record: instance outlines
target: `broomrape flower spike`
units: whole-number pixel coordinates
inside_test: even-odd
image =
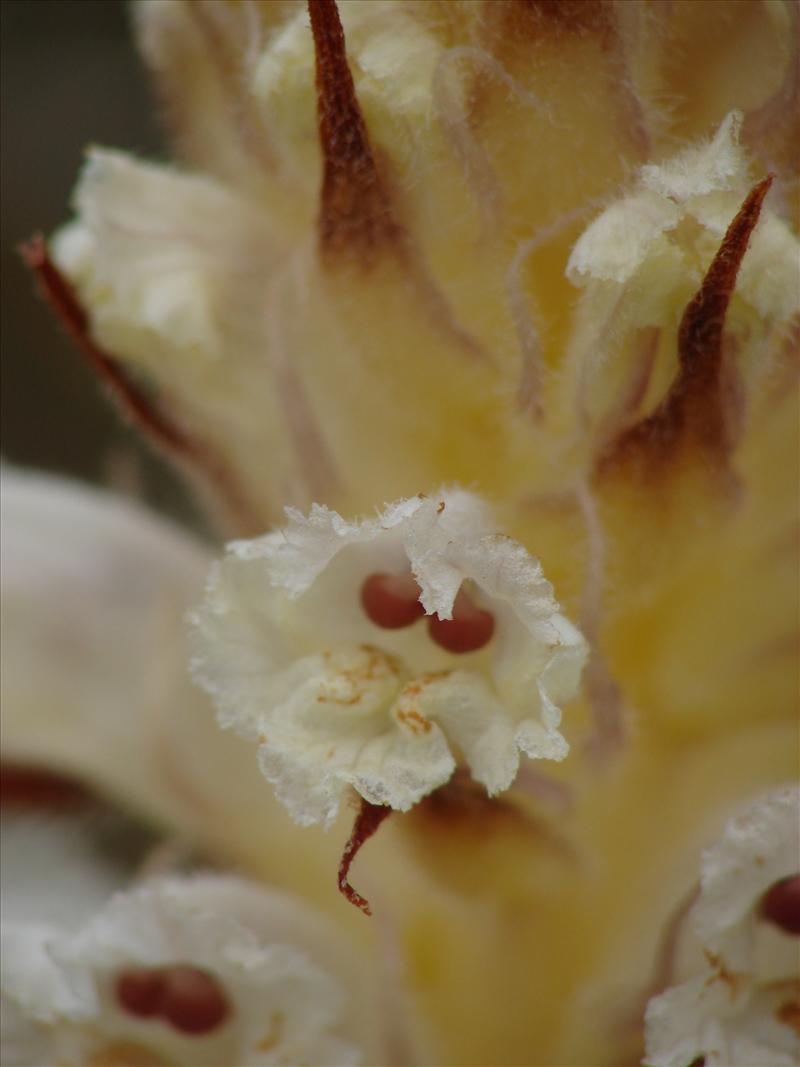
[[[460,490],[446,490],[432,497],[419,496],[389,504],[379,516],[351,523],[327,507],[315,505],[307,516],[287,508],[288,526],[255,540],[234,542],[211,573],[204,606],[192,617],[194,636],[193,676],[214,697],[220,723],[257,742],[260,767],[293,818],[300,824],[332,823],[349,786],[366,801],[404,812],[449,780],[461,760],[491,796],[510,788],[517,772],[520,751],[535,759],[563,760],[569,748],[560,731],[560,705],[575,696],[587,650],[582,636],[561,613],[539,565],[519,543],[495,532],[490,510],[480,498]]]
[[[708,1067],[740,1067],[796,1064],[800,1058],[800,993],[797,938],[800,934],[800,788],[786,787],[768,794],[729,822],[720,840],[705,853],[702,861],[700,895],[690,914],[691,944],[686,947],[703,961],[688,979],[650,1000],[646,1015],[647,1063],[651,1067],[682,1067],[700,1060]]]
[[[344,1024],[351,1025],[340,983],[295,942],[298,929],[311,932],[300,936],[307,944],[320,937],[320,921],[289,900],[229,877],[208,876],[185,880],[167,879],[115,897],[78,932],[35,924],[10,924],[3,929],[2,986],[9,1027],[7,1049],[16,1062],[62,1064],[66,1067],[155,1067],[169,1063],[208,1067],[224,1063],[269,1064],[324,1063],[343,1067],[361,1062],[361,1052],[339,1035]]]
[[[798,5],[791,0],[716,3],[585,0],[311,1],[152,0],[135,5],[137,33],[177,143],[170,166],[94,148],[75,191],[75,221],[26,256],[51,304],[123,412],[163,452],[206,486],[230,540],[275,530],[292,504],[286,531],[236,546],[218,566],[194,633],[196,669],[231,729],[221,736],[202,691],[190,694],[176,621],[199,599],[210,562],[201,548],[140,545],[140,518],[73,515],[66,489],[21,516],[5,644],[13,636],[10,751],[72,772],[225,858],[332,910],[347,928],[346,959],[363,939],[389,966],[369,982],[390,1006],[391,1046],[374,1055],[359,1038],[365,1063],[634,1064],[644,1056],[644,1005],[652,1062],[791,1062],[798,1010],[778,948],[796,949],[798,863],[777,864],[755,884],[733,871],[719,883],[746,888],[746,914],[731,921],[755,937],[752,961],[691,927],[685,872],[696,868],[698,835],[738,800],[795,775],[796,524],[797,328],[796,150]],[[574,610],[593,652],[583,684],[593,760],[569,760],[558,783],[516,763],[527,723],[542,757],[564,751],[555,712],[576,688],[582,642],[566,636],[547,584],[518,565],[507,596],[460,556],[451,588],[428,568],[498,529],[435,536],[455,515],[414,499],[366,525],[335,516],[370,515],[379,503],[439,485],[483,485]],[[130,1024],[204,1050],[246,1016],[219,966],[183,952],[143,963],[125,957],[112,1006]],[[341,891],[365,907],[346,879],[358,848],[392,812],[423,798],[369,874],[381,922],[358,923],[332,891],[338,842],[294,827],[256,769],[259,762],[297,818],[325,823],[352,789],[360,809],[338,870]],[[206,1033],[182,1033],[186,981]],[[542,586],[542,618],[528,619],[525,584]],[[245,1041],[212,1062],[253,1062]],[[747,873],[767,851],[732,847]],[[331,1062],[316,1047],[298,1062]],[[515,794],[486,799],[513,779]]]

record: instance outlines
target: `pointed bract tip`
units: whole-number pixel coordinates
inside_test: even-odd
[[[667,468],[671,459],[686,446],[717,470],[724,472],[734,443],[732,429],[732,392],[723,361],[723,334],[726,316],[741,264],[774,176],[770,174],[754,186],[730,224],[696,294],[684,310],[678,332],[678,371],[666,396],[653,413],[625,430],[607,446],[598,459],[597,474],[623,473],[648,477]]]
[[[335,0],[307,0],[315,49],[318,129],[323,158],[323,173],[318,224],[320,247],[326,257],[350,254],[370,262],[380,248],[394,244],[400,235],[400,229],[392,215],[389,195],[378,169],[356,93],[347,57],[344,32]]]

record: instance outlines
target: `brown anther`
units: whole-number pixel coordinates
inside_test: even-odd
[[[362,798],[359,811],[343,853],[338,872],[338,888],[348,901],[368,915],[372,914],[367,900],[352,887],[348,880],[349,871],[353,861],[363,845],[375,832],[392,810],[389,806],[374,805]]]
[[[416,580],[410,572],[398,575],[375,573],[366,578],[361,588],[361,603],[368,618],[376,625],[384,629],[400,629],[411,625],[424,615],[424,609],[419,600],[420,590]]]
[[[435,615],[431,616],[428,623],[429,633],[432,640],[441,647],[452,653],[459,654],[477,651],[488,644],[494,634],[495,622],[493,614],[476,606],[464,589],[460,589],[455,601],[452,620],[444,620]]]
[[[216,1030],[225,1020],[229,1014],[229,1004],[224,994],[212,976],[200,969],[189,966],[175,966],[168,969],[163,997],[161,1003],[161,1016],[177,1030],[188,1035],[203,1035]]]
[[[116,981],[115,990],[116,999],[120,1007],[129,1014],[142,1018],[151,1018],[160,1014],[165,984],[165,973],[162,968],[154,969],[139,969],[126,971],[119,975]]]
[[[225,1021],[230,1011],[227,999],[216,981],[209,973],[190,965],[176,965],[168,967],[132,969],[121,974],[116,980],[115,995],[120,1007],[129,1014],[141,1018],[160,1018],[180,1032],[187,1035],[202,1035],[214,1031]]]
[[[764,919],[791,936],[800,937],[800,874],[782,879],[775,883],[762,897],[760,908],[760,914]]]

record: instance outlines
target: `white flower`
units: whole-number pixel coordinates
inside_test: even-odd
[[[206,876],[188,880],[165,880],[115,898],[77,933],[39,925],[14,925],[3,929],[2,983],[6,1009],[11,1020],[14,1063],[123,1066],[173,1064],[214,1067],[265,1064],[356,1064],[363,1056],[350,1040],[358,1029],[372,1055],[378,1055],[369,1021],[355,1017],[360,1006],[347,1003],[339,978],[352,973],[353,963],[339,939],[312,913],[289,899],[229,877]]]
[[[288,526],[259,539],[232,543],[223,561],[211,573],[205,606],[195,615],[194,676],[215,698],[220,722],[259,742],[260,767],[293,817],[302,824],[334,820],[345,788],[352,785],[367,801],[404,811],[448,780],[460,758],[491,795],[509,788],[517,772],[520,749],[532,758],[563,759],[569,749],[560,732],[559,704],[575,696],[586,651],[582,636],[561,614],[539,565],[520,544],[495,532],[488,506],[468,492],[447,491],[432,497],[416,497],[389,505],[377,518],[349,523],[328,508],[314,505],[308,517],[288,509]]]
[[[142,801],[144,812],[178,811],[185,804],[169,796],[154,751],[167,748],[146,726],[181,715],[199,721],[205,710],[180,666],[184,652],[183,613],[200,591],[210,558],[206,549],[198,542],[131,503],[58,478],[2,468],[2,661],[2,745],[5,760],[60,770],[103,791],[112,789],[128,803]]]
[[[703,855],[700,895],[691,913],[692,932],[703,961],[693,976],[651,1000],[646,1013],[647,1063],[657,1067],[685,1067],[702,1056],[707,1067],[743,1067],[797,1064],[800,1060],[800,955],[796,938],[800,935],[800,789],[785,787],[764,797],[729,823],[720,840]]]

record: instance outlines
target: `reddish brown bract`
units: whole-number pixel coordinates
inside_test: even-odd
[[[260,529],[262,524],[255,517],[220,457],[212,453],[205,445],[186,434],[181,427],[153,402],[117,359],[102,349],[92,338],[89,319],[73,287],[51,258],[44,237],[37,235],[20,246],[20,252],[25,263],[35,277],[43,297],[90,367],[105,386],[123,418],[134,425],[148,441],[186,469],[200,472],[214,488],[237,521],[239,532]]]
[[[601,475],[621,469],[646,476],[667,462],[682,445],[690,444],[693,452],[716,468],[725,468],[733,444],[730,413],[730,397],[723,371],[723,331],[727,310],[751,235],[759,218],[763,201],[773,181],[771,174],[753,188],[730,225],[696,295],[685,309],[678,332],[678,372],[666,397],[652,414],[621,433],[599,457],[598,470]]]
[[[565,33],[581,35],[593,33],[603,33],[606,37],[610,35],[614,17],[612,4],[605,0],[513,0],[509,8],[516,14],[517,10],[530,21],[529,32],[534,31],[540,36],[551,34],[558,35]]]
[[[377,248],[396,241],[401,232],[392,216],[388,193],[378,171],[347,60],[344,35],[335,0],[309,0],[308,4],[315,49],[318,127],[324,163],[319,222],[319,239],[323,254],[355,252],[361,262],[368,261]]]
[[[182,431],[166,419],[116,361],[96,344],[91,337],[89,320],[71,284],[51,259],[42,235],[36,235],[19,247],[24,261],[37,280],[43,297],[54,311],[59,321],[86,359],[88,363],[108,388],[126,418],[136,425],[146,436],[167,451],[184,455],[191,453],[191,446]]]

